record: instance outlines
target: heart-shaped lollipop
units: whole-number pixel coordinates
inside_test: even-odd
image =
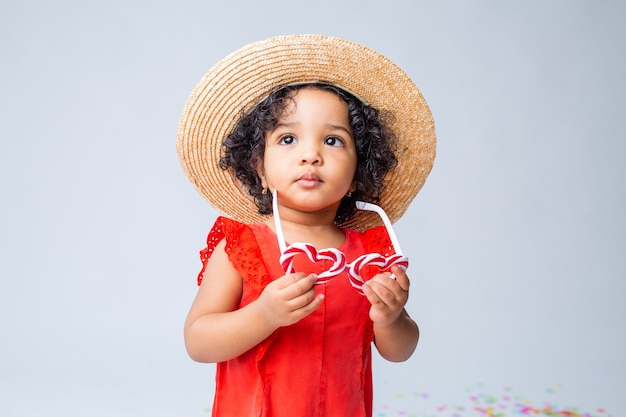
[[[329,248],[318,251],[313,244],[305,243],[295,243],[286,248],[281,255],[280,262],[283,269],[286,273],[293,270],[293,258],[299,254],[305,254],[311,262],[316,263],[324,260],[333,262],[333,265],[325,271],[319,274],[316,284],[322,284],[328,282],[329,280],[343,272],[346,268],[346,259],[344,253],[334,248]]]
[[[359,293],[363,294],[362,290],[362,286],[365,280],[363,278],[363,269],[367,267],[374,266],[378,268],[380,272],[385,272],[390,270],[394,265],[399,267],[405,271],[408,267],[408,260],[404,255],[395,254],[388,257],[383,256],[377,253],[369,253],[360,256],[348,265],[348,270],[351,284]]]

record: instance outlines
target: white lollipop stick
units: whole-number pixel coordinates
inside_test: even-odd
[[[281,253],[284,253],[286,249],[286,244],[283,233],[280,220],[280,216],[278,211],[277,192],[275,188],[272,192],[273,198],[272,204],[273,210],[273,215],[278,242]]]
[[[361,201],[356,201],[356,205],[357,209],[376,212],[381,218],[386,226],[387,232],[391,240],[395,250],[396,254],[403,255],[399,242],[396,236],[394,231],[390,220],[383,209],[377,205]]]

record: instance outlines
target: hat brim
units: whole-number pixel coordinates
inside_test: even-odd
[[[392,222],[397,221],[406,211],[410,203],[422,187],[432,168],[435,156],[436,139],[432,114],[420,91],[404,71],[386,57],[371,49],[347,40],[319,35],[292,35],[275,37],[250,44],[228,55],[209,70],[193,90],[184,107],[177,131],[177,150],[183,170],[197,190],[213,207],[230,217],[243,222],[252,223],[263,220],[252,198],[228,172],[219,168],[218,163],[222,150],[222,141],[234,128],[243,110],[248,111],[276,89],[285,85],[310,82],[326,82],[347,90],[390,117],[384,121],[398,140],[398,166],[385,177],[386,186],[381,195],[379,204],[386,212]],[[374,212],[358,212],[342,226],[362,230],[382,223]]]

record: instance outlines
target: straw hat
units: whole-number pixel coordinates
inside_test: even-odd
[[[423,185],[432,167],[435,156],[435,131],[431,113],[419,90],[404,71],[386,57],[367,47],[342,39],[318,35],[293,35],[275,37],[247,45],[222,59],[203,77],[193,90],[184,107],[177,131],[177,150],[183,169],[200,194],[215,208],[234,219],[248,223],[260,221],[265,217],[259,214],[253,200],[231,175],[218,167],[223,138],[234,129],[242,110],[249,111],[272,91],[283,85],[317,81],[334,84],[350,92],[379,110],[392,116],[386,123],[398,139],[398,167],[385,176],[386,186],[381,195],[379,204],[387,213],[393,223],[400,218]],[[362,230],[382,223],[375,213],[357,211],[354,217],[341,226]]]

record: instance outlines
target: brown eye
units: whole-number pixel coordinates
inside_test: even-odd
[[[297,140],[294,136],[290,135],[285,135],[281,137],[280,138],[278,143],[281,144],[288,145],[293,144],[297,142]]]
[[[332,137],[327,137],[324,142],[327,145],[335,147],[340,147],[344,145],[344,144],[343,140],[337,137],[331,136]]]

